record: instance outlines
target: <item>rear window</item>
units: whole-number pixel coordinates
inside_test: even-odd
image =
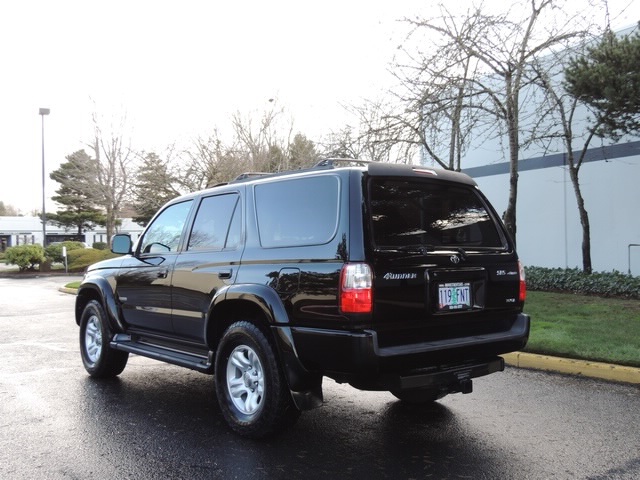
[[[255,187],[255,197],[260,243],[265,248],[320,245],[330,242],[336,234],[338,223],[338,210],[340,185],[337,176],[317,176],[262,184]]]
[[[474,188],[470,187],[424,181],[374,178],[370,179],[369,198],[373,239],[377,247],[427,246],[482,247],[501,248],[505,247],[503,239],[483,200]]]

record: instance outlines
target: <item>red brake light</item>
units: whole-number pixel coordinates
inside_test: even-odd
[[[361,263],[345,264],[341,270],[339,304],[341,313],[371,313],[373,304],[372,283],[372,273],[370,268],[367,264]]]
[[[526,290],[525,271],[523,266],[521,262],[519,262],[519,300],[522,304],[526,299]]]

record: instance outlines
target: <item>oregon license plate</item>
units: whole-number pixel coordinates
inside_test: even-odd
[[[470,283],[457,282],[455,283],[447,283],[439,285],[439,310],[453,310],[469,308],[471,307]]]

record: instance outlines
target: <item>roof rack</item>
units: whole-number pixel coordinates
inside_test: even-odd
[[[364,160],[349,158],[328,158],[322,160],[316,164],[315,164],[313,168],[335,168],[339,166],[355,165],[356,166],[365,166],[373,162],[368,160]]]
[[[238,183],[259,177],[274,175],[274,173],[272,172],[246,172],[239,175],[228,183]]]
[[[219,184],[214,186],[245,182],[255,178],[264,177],[273,177],[295,173],[315,170],[336,168],[342,166],[354,165],[355,166],[365,166],[371,163],[376,163],[366,160],[362,160],[347,158],[327,158],[320,161],[311,167],[299,169],[300,170],[285,170],[278,172],[246,172],[239,175],[229,182]]]

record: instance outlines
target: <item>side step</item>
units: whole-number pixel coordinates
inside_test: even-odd
[[[114,349],[124,351],[190,369],[209,374],[213,373],[213,365],[207,356],[171,349],[166,347],[139,342],[132,339],[130,335],[122,334],[116,334],[110,343],[110,347]]]

